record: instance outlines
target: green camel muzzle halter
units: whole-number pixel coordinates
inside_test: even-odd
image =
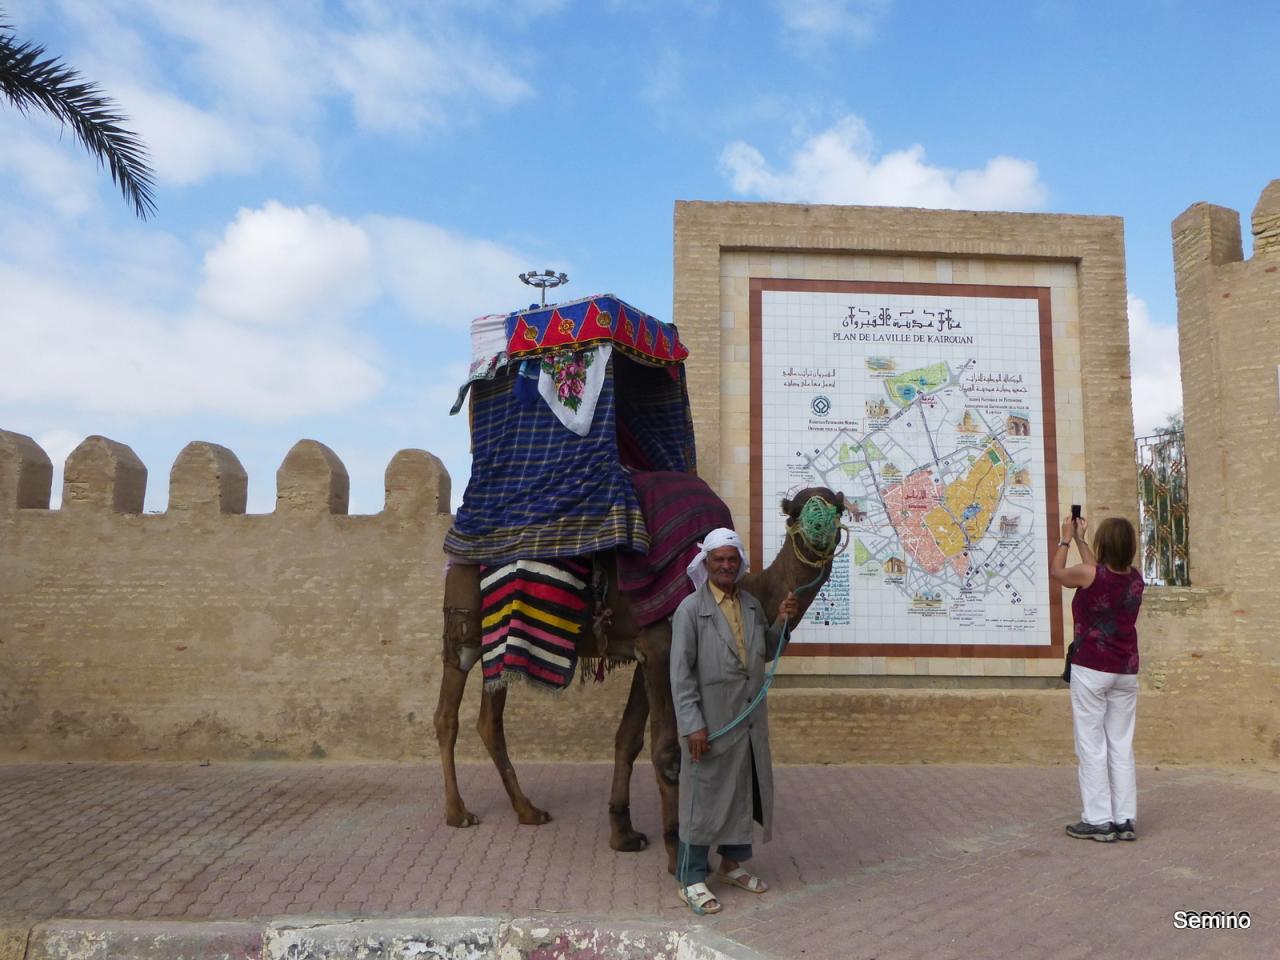
[[[812,496],[802,507],[797,522],[800,534],[808,545],[820,553],[827,553],[833,550],[839,536],[839,508],[819,496]]]

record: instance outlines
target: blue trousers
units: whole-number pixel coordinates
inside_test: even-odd
[[[685,844],[682,840],[679,845],[677,865],[678,875],[683,864],[683,874],[677,876],[681,887],[705,881],[708,873],[709,845]],[[750,859],[753,853],[751,844],[722,844],[717,847],[717,851],[721,856],[740,863]]]

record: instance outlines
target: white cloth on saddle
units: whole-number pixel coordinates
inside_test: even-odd
[[[695,590],[699,589],[708,579],[708,573],[705,565],[705,561],[710,552],[723,547],[734,546],[742,559],[737,578],[738,582],[746,575],[748,566],[747,555],[739,534],[729,528],[718,528],[711,531],[698,546],[699,552],[691,561],[686,569],[687,575],[692,582]]]
[[[605,379],[612,346],[606,343],[570,354],[570,361],[576,368],[586,363],[585,370],[578,369],[576,374],[557,379],[557,374],[548,370],[545,362],[541,367],[538,380],[538,392],[559,421],[578,436],[585,436],[590,432],[597,404]],[[556,359],[549,357],[554,367]]]

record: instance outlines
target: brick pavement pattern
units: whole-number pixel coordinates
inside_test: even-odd
[[[680,930],[703,926],[772,958],[1102,957],[1141,954],[1169,957],[1268,957],[1280,954],[1280,775],[1255,769],[1140,769],[1139,842],[1105,844],[1069,839],[1062,831],[1080,812],[1073,767],[881,766],[777,767],[775,841],[759,848],[752,867],[774,885],[764,896],[722,889],[725,910],[715,917],[695,918],[677,900],[660,843],[637,855],[609,850],[606,805],[611,768],[602,764],[547,764],[522,766],[521,777],[531,798],[556,818],[542,828],[517,825],[491,766],[461,766],[461,789],[482,824],[464,831],[444,827],[441,783],[435,766],[401,764],[175,763],[70,763],[0,765],[0,927],[55,918],[221,920],[325,915],[372,917],[469,916],[660,921]],[[1175,930],[1172,917],[1177,910],[1249,911],[1248,930]],[[638,768],[633,793],[636,828],[657,835],[658,798],[647,768]]]

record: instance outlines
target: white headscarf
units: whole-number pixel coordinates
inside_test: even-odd
[[[705,563],[706,559],[710,552],[723,547],[731,546],[736,548],[741,558],[741,563],[737,578],[738,582],[746,575],[748,566],[747,556],[739,535],[733,530],[726,528],[717,528],[709,533],[698,545],[699,551],[686,568],[687,575],[697,590],[709,579]]]

